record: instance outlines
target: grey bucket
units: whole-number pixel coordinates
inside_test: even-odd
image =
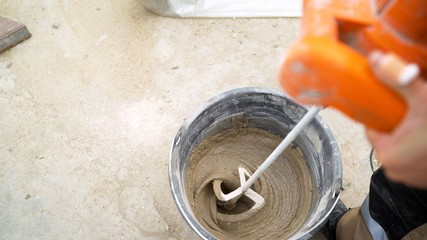
[[[185,175],[190,155],[195,146],[208,136],[212,135],[227,127],[231,117],[247,116],[256,127],[263,129],[284,137],[306,113],[306,109],[291,100],[280,91],[275,89],[257,88],[239,88],[221,94],[209,100],[197,109],[184,123],[174,138],[171,148],[169,166],[169,178],[172,195],[180,213],[191,228],[203,239],[216,239],[198,221],[192,211],[185,190]],[[313,195],[312,204],[306,221],[291,239],[308,239],[319,230],[338,201],[342,182],[342,166],[338,146],[329,128],[319,115],[315,118],[294,142],[302,151],[308,164],[313,184]]]

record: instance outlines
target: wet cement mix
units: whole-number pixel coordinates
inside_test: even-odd
[[[248,219],[236,222],[224,222],[217,219],[217,213],[228,214],[234,214],[243,212],[250,208],[253,203],[244,197],[240,198],[235,208],[229,211],[220,207],[214,194],[212,181],[216,179],[221,179],[225,188],[231,191],[240,186],[238,174],[238,167],[243,165],[248,170],[253,173],[279,144],[282,138],[266,131],[252,127],[246,128],[238,127],[225,130],[205,139],[195,147],[191,155],[186,175],[186,190],[188,198],[197,219],[212,235],[219,239],[283,239],[288,238],[302,226],[308,214],[311,204],[312,197],[310,173],[301,151],[297,146],[291,145],[270,167],[251,188],[264,197],[265,201],[264,207]]]

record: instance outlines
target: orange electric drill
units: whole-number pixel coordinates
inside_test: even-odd
[[[368,53],[374,50],[380,50],[386,52],[392,52],[409,62],[416,63],[420,68],[422,77],[427,78],[427,0],[304,0],[301,38],[287,50],[280,75],[280,82],[285,91],[302,104],[329,106],[335,107],[352,118],[376,130],[389,132],[400,122],[405,115],[407,108],[405,101],[395,92],[383,84],[375,77],[368,64],[366,57]]]

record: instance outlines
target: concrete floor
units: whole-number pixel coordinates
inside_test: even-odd
[[[204,101],[224,91],[244,86],[278,87],[276,76],[280,59],[287,46],[296,39],[300,19],[175,19],[159,17],[145,10],[140,0],[106,1],[50,0],[34,1],[3,0],[0,4],[0,15],[25,23],[33,37],[0,56],[0,239],[193,239],[198,238],[185,223],[177,210],[170,194],[167,171],[169,148],[173,137],[185,118]],[[344,166],[343,201],[350,206],[359,206],[367,192],[371,172],[368,161],[369,145],[365,140],[363,128],[329,108],[320,113],[332,129],[340,146]]]

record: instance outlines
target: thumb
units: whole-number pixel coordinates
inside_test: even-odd
[[[423,81],[419,76],[420,70],[417,64],[410,64],[406,63],[403,59],[396,55],[391,53],[385,54],[379,51],[373,51],[368,56],[370,67],[371,65],[372,70],[378,79],[388,86],[394,90],[406,99],[410,99],[410,96],[415,94],[421,89],[420,85],[423,85]]]

